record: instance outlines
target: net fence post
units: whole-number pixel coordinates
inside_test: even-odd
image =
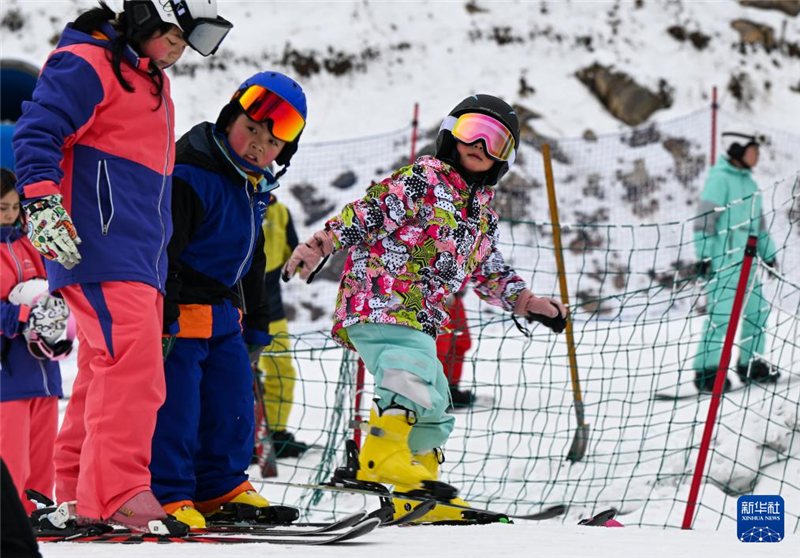
[[[410,152],[409,165],[413,165],[416,158],[416,146],[418,134],[418,121],[419,103],[414,103],[414,110],[412,124],[411,150]]]
[[[714,387],[702,438],[683,521],[682,529],[686,530],[691,528],[701,481],[705,466],[726,376],[731,357],[733,343],[737,330],[753,259],[757,252],[757,236],[751,235],[748,239],[730,318],[727,329],[721,357],[715,380]]]
[[[716,155],[717,121],[718,113],[718,97],[717,88],[715,85],[712,90],[711,121],[711,136],[710,157],[709,166],[715,165]]]
[[[363,361],[359,358],[358,360],[356,381],[354,399],[354,411],[355,415],[354,419],[357,424],[360,424],[362,420],[361,414],[362,396],[364,389],[365,370]],[[357,425],[354,429],[353,439],[360,450],[361,447],[361,430]]]

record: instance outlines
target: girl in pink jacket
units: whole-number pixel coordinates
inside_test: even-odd
[[[139,531],[185,532],[186,526],[169,520],[150,489],[151,444],[158,410],[166,396],[161,343],[162,311],[167,269],[166,248],[172,232],[170,206],[173,165],[175,160],[174,111],[166,69],[180,59],[187,45],[204,55],[213,54],[232,25],[217,16],[216,0],[184,0],[133,1],[115,2],[117,12],[103,2],[68,24],[41,73],[31,102],[25,103],[13,137],[19,189],[30,224],[28,234],[34,247],[46,258],[51,290],[61,293],[76,318],[79,342],[78,373],[64,421],[56,442],[56,498],[64,504],[76,501],[75,514],[89,520],[114,522]]]

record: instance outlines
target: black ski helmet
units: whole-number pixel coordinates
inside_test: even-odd
[[[440,128],[436,142],[436,158],[455,165],[458,161],[456,150],[456,141],[447,125],[448,121],[452,121],[451,117],[457,118],[463,114],[472,113],[478,113],[490,116],[502,123],[511,133],[514,139],[514,159],[519,148],[520,136],[520,128],[518,118],[513,108],[500,98],[485,94],[477,94],[466,98],[451,111]],[[489,186],[494,185],[508,172],[513,165],[513,159],[507,162],[497,160],[491,169],[485,173],[485,185]]]

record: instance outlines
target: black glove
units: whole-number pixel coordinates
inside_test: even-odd
[[[559,311],[556,317],[551,318],[541,314],[529,313],[526,317],[527,321],[530,323],[534,321],[541,323],[557,334],[563,332],[566,327],[567,321],[566,316],[562,316]]]
[[[704,260],[696,263],[696,275],[698,278],[706,280],[709,279],[712,273],[711,264],[710,260]]]
[[[162,338],[162,350],[163,360],[166,361],[174,346],[177,338],[175,335],[163,335]]]

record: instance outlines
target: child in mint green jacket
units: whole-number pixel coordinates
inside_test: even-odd
[[[726,152],[712,168],[701,195],[700,216],[695,223],[694,232],[697,255],[701,263],[701,274],[707,277],[708,314],[709,319],[705,326],[701,343],[694,362],[695,384],[699,391],[712,392],[735,295],[748,236],[758,235],[758,255],[772,267],[776,265],[776,248],[766,229],[758,187],[751,175],[751,170],[758,162],[761,139],[755,135],[727,131],[723,136],[723,145],[727,148]],[[769,313],[769,306],[763,297],[761,286],[755,275],[751,272],[748,295],[743,313],[740,357],[736,372],[744,382],[774,382],[779,375],[772,374],[768,364],[755,355],[762,354],[765,343],[764,329]],[[745,202],[728,206],[732,202],[745,198]],[[726,379],[725,390],[731,386]]]

